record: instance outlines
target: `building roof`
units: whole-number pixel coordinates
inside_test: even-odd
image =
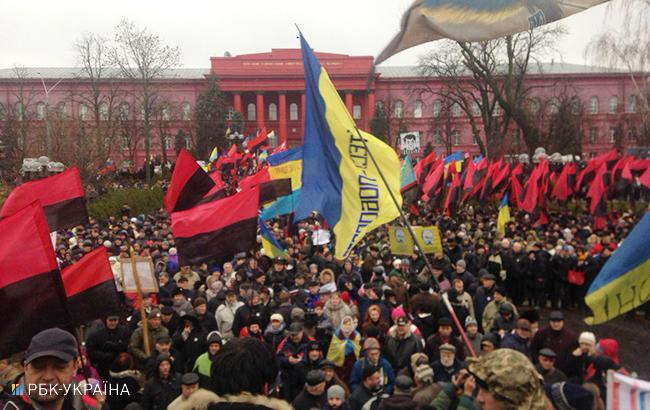
[[[594,66],[552,62],[531,65],[531,74],[591,74],[614,73],[625,73],[625,70]],[[80,68],[68,67],[29,67],[17,69],[21,71],[20,76],[27,79],[78,79],[86,77]],[[418,66],[378,66],[375,71],[380,74],[382,78],[411,78],[422,77]],[[167,70],[161,78],[168,79],[181,79],[188,80],[205,78],[210,72],[210,68],[176,68]],[[0,68],[0,79],[18,79],[15,68]],[[107,78],[119,78],[118,72],[114,70],[108,70],[102,77]]]

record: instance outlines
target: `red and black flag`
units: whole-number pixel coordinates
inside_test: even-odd
[[[520,195],[519,201],[518,201],[520,209],[532,214],[536,209],[538,202],[538,198],[540,191],[540,185],[543,172],[542,165],[538,164],[531,174],[525,186]]]
[[[476,171],[476,165],[473,159],[469,158],[466,164],[462,187],[463,192],[470,191],[474,184],[473,178]]]
[[[12,191],[0,211],[0,218],[5,218],[28,206],[35,201],[39,201],[45,213],[50,232],[70,228],[88,223],[88,216],[85,195],[77,167],[73,167],[53,176],[25,183],[19,186]]]
[[[569,177],[571,170],[574,169],[575,163],[570,163],[565,165],[555,182],[555,184],[551,193],[551,198],[557,199],[562,202],[566,202],[573,193],[573,186],[570,182]]]
[[[255,152],[256,149],[267,145],[268,135],[265,126],[257,135],[256,137],[246,143],[246,149],[251,153]]]
[[[618,157],[618,152],[614,147],[613,149],[588,161],[587,165],[578,175],[575,191],[579,193],[581,190],[582,186],[590,182],[594,177],[601,165],[605,164],[606,168],[607,169],[611,168],[614,164]]]
[[[61,273],[67,298],[68,310],[74,325],[79,326],[91,321],[111,315],[120,315],[120,302],[106,248],[102,246],[87,254],[80,260],[64,269]]]
[[[631,161],[633,161],[633,157],[629,156],[625,156],[620,159],[612,169],[610,173],[611,178],[610,185],[613,193],[623,193],[627,188],[633,181],[633,177],[630,166]]]
[[[510,198],[514,198],[516,207],[521,209],[520,202],[521,193],[523,190],[523,181],[522,183],[523,175],[523,163],[518,163],[513,169],[510,176]]]
[[[0,297],[0,312],[4,312],[0,329],[0,357],[7,357],[12,354],[26,349],[32,337],[42,330],[53,327],[70,328],[70,323],[66,303],[66,296],[50,237],[48,225],[41,205],[37,201],[0,221]]]
[[[166,194],[165,201],[166,208],[169,213],[181,211],[189,209],[198,204],[202,199],[215,185],[213,179],[207,174],[190,154],[183,148],[179,154],[174,169],[170,186]]]
[[[479,197],[480,201],[486,201],[493,192],[494,182],[496,177],[500,170],[502,162],[502,158],[497,161],[492,163],[488,168],[485,180],[483,182],[481,192]]]
[[[223,198],[227,196],[227,190],[225,185],[222,180],[220,175],[220,171],[216,170],[208,174],[215,184],[213,188],[207,193],[204,196],[199,202],[198,204],[201,204],[218,200]]]
[[[436,161],[436,152],[434,151],[425,157],[415,164],[413,168],[418,184],[423,184],[426,176],[428,175],[430,169],[430,165]]]
[[[203,262],[214,261],[221,263],[231,259],[234,254],[252,248],[256,243],[260,189],[256,187],[238,193],[232,196],[216,201],[201,205],[185,211],[177,212],[172,214],[172,230],[175,238],[181,265],[197,265]]]
[[[598,169],[596,173],[593,181],[590,185],[587,196],[590,200],[590,212],[594,217],[594,229],[599,230],[605,228],[607,225],[607,189],[609,178],[607,168],[607,164],[603,162]]]
[[[284,196],[290,195],[292,192],[291,178],[283,178],[265,182],[259,185],[260,192],[259,199],[260,204],[264,204],[273,201],[278,198]]]
[[[452,216],[456,214],[457,209],[462,197],[461,181],[461,177],[457,171],[456,167],[452,165],[450,168],[450,173],[452,177],[451,185],[448,190],[446,199],[444,205],[444,210],[448,216]]]
[[[492,188],[494,192],[500,192],[499,196],[502,197],[507,187],[509,181],[507,177],[510,173],[510,164],[506,162],[501,167],[495,174],[492,181],[493,185]]]
[[[423,186],[422,190],[423,194],[422,199],[423,201],[427,201],[431,198],[439,194],[442,188],[444,178],[444,163],[443,158],[439,159],[433,164],[429,173],[426,177]]]

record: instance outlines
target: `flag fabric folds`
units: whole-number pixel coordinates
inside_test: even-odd
[[[66,296],[49,233],[48,225],[42,208],[38,202],[33,202],[12,215],[0,220],[0,286],[0,311],[4,312],[0,334],[0,357],[7,357],[12,354],[26,349],[33,335],[47,328],[54,327],[68,328],[70,324],[66,304]]]
[[[450,174],[452,179],[447,195],[444,206],[445,211],[447,215],[452,216],[456,214],[457,208],[461,201],[462,196],[461,183],[461,177],[456,168],[452,166]]]
[[[398,217],[401,205],[400,184],[400,163],[395,151],[389,146],[373,136],[357,129],[355,123],[326,72],[301,34],[301,44],[305,74],[306,98],[305,130],[304,134],[302,187],[299,204],[295,214],[295,220],[305,219],[313,210],[322,213],[336,236],[335,257],[341,259],[346,258],[366,233]],[[396,197],[398,205],[393,202],[389,193],[389,188]],[[379,166],[374,165],[367,150],[372,153]],[[380,172],[384,173],[388,186],[383,181]],[[364,145],[365,140],[368,150]]]
[[[590,198],[590,212],[594,217],[594,224],[593,228],[597,230],[605,228],[607,225],[607,192],[606,185],[609,178],[607,170],[607,166],[604,162],[598,169],[593,181],[590,185],[589,190],[586,197]]]
[[[402,17],[400,31],[391,41],[376,59],[375,64],[379,64],[399,52],[423,43],[445,38],[465,42],[485,41],[525,31],[566,17],[607,1],[608,0],[574,0],[570,2],[561,2],[557,0],[543,0],[533,1],[507,0],[416,0]]]
[[[209,163],[213,163],[218,160],[219,157],[218,152],[218,148],[216,145],[211,152],[210,156],[209,157]]]
[[[77,167],[73,167],[53,176],[25,183],[14,189],[6,200],[0,212],[0,218],[4,218],[13,214],[38,200],[43,208],[51,232],[70,228],[88,223],[85,194]]]
[[[258,148],[264,145],[267,141],[268,136],[265,126],[257,135],[256,137],[246,143],[246,147],[249,152],[253,152]]]
[[[285,215],[293,213],[295,210],[299,201],[301,190],[299,189],[294,191],[289,195],[283,196],[270,203],[265,204],[260,214],[260,218],[265,221],[269,220],[281,215]]]
[[[605,264],[598,275],[592,283],[585,298],[586,303],[591,309],[594,315],[584,320],[589,324],[598,324],[610,320],[639,306],[646,302],[650,296],[650,281],[647,274],[650,270],[650,223],[650,211],[644,216],[630,233],[622,244],[613,254]]]
[[[400,174],[400,188],[401,192],[404,192],[416,185],[417,181],[412,163],[409,155],[407,155],[401,167]]]
[[[116,314],[119,315],[121,310],[119,298],[110,264],[108,259],[109,255],[106,248],[102,246],[85,255],[82,259],[62,270],[61,274],[67,298],[68,309],[74,325],[78,326],[93,320]]]
[[[212,189],[209,190],[199,202],[198,204],[201,204],[221,199],[227,196],[227,188],[223,182],[220,175],[220,171],[215,171],[208,174],[215,184]]]
[[[203,198],[215,185],[213,179],[201,168],[193,157],[183,148],[179,154],[174,169],[170,185],[165,197],[165,204],[166,208],[169,213],[186,210],[198,204]]]
[[[256,187],[220,200],[200,205],[185,211],[172,213],[172,231],[176,241],[180,263],[181,265],[192,264],[199,264],[205,261],[215,261],[222,263],[232,258],[235,253],[255,247],[257,227],[260,189]]]
[[[271,232],[264,222],[261,218],[259,222],[260,229],[260,233],[262,240],[262,245],[266,256],[273,258],[289,258],[289,256],[282,246],[276,239]]]
[[[505,193],[499,207],[499,212],[497,222],[497,232],[502,235],[505,235],[505,227],[507,223],[511,221],[511,217],[510,212],[508,200],[508,195],[509,194]]]

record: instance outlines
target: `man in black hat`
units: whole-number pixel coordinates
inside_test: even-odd
[[[199,297],[194,300],[194,311],[201,325],[202,330],[207,333],[217,330],[217,325],[214,314],[209,313],[206,299]]]
[[[273,261],[273,267],[268,271],[270,281],[275,290],[276,287],[291,286],[290,276],[286,269],[287,261],[282,257],[276,257]]]
[[[564,315],[561,311],[551,311],[549,318],[549,326],[539,330],[532,339],[531,347],[534,357],[538,356],[541,349],[548,348],[555,352],[556,356],[555,363],[556,367],[563,370],[566,368],[568,358],[571,354],[578,346],[578,342],[576,334],[566,327]]]
[[[153,347],[155,340],[164,335],[169,335],[168,330],[162,326],[162,322],[160,310],[155,308],[150,311],[147,319],[148,321],[148,336],[150,349]],[[144,350],[144,332],[143,327],[139,326],[132,334],[129,343],[129,353],[131,353],[141,366],[147,359],[148,357]]]
[[[268,310],[265,306],[261,304],[260,296],[258,292],[254,290],[250,290],[246,292],[246,303],[237,309],[233,320],[232,331],[235,336],[239,335],[241,330],[248,324],[251,316],[256,316],[260,323],[260,328],[265,329],[268,324],[269,318]]]
[[[73,335],[66,331],[56,328],[52,328],[40,332],[33,337],[25,354],[24,371],[24,395],[17,397],[10,397],[6,399],[0,399],[0,408],[7,409],[42,409],[69,410],[81,408],[85,408],[80,396],[65,392],[65,387],[74,384],[74,376],[77,370],[77,359],[78,353],[77,342]]]
[[[176,312],[171,306],[164,306],[160,309],[161,311],[161,320],[162,324],[169,332],[169,334],[173,334],[177,331],[181,324],[180,317]]]
[[[546,386],[559,382],[563,382],[567,381],[567,377],[561,370],[557,369],[555,365],[557,356],[553,350],[548,348],[544,348],[539,351],[537,358],[538,363],[536,366],[537,371],[544,377],[544,382]]]
[[[86,339],[86,346],[89,357],[91,361],[103,379],[107,379],[109,374],[109,368],[119,353],[126,352],[128,348],[128,332],[125,326],[121,325],[119,315],[111,315],[106,318],[105,322],[105,326],[89,333]]]
[[[156,369],[157,359],[161,354],[165,354],[170,356],[170,360],[174,363],[179,355],[178,351],[174,348],[172,342],[172,338],[168,335],[161,335],[156,339],[155,343],[155,347],[152,351],[150,356],[146,361],[143,367],[144,369],[145,376],[150,377],[155,373]]]
[[[382,384],[380,370],[378,367],[370,365],[364,368],[362,374],[362,382],[352,393],[349,399],[349,402],[351,410],[361,410],[368,401],[377,399],[380,395],[382,391]]]
[[[456,354],[459,359],[464,360],[464,346],[453,334],[453,327],[454,325],[452,319],[447,316],[441,317],[438,322],[438,331],[427,339],[426,342],[425,352],[432,362],[440,359],[439,347],[445,344],[452,344],[456,349]]]
[[[181,395],[169,404],[168,410],[173,410],[177,408],[186,408],[182,404],[190,399],[190,396],[199,389],[199,376],[195,373],[190,372],[184,374],[181,378]]]
[[[485,269],[481,269],[479,272],[479,277],[481,286],[477,289],[473,299],[474,301],[474,309],[481,333],[487,333],[490,329],[483,326],[481,318],[482,318],[486,307],[493,299],[496,285],[496,277]]]
[[[303,324],[299,322],[293,322],[289,327],[285,337],[278,347],[277,355],[282,373],[283,384],[286,388],[284,391],[284,396],[288,401],[292,400],[298,395],[304,384],[304,375],[301,371],[301,364],[311,341],[305,334],[303,328]]]
[[[174,367],[170,356],[165,354],[160,354],[156,361],[156,371],[151,379],[145,384],[142,395],[142,406],[144,409],[157,410],[162,410],[167,409],[168,405],[177,397],[181,394],[181,374],[174,371]]]
[[[196,314],[192,313],[186,315],[181,318],[182,325],[172,337],[174,346],[180,354],[179,358],[175,363],[176,369],[186,372],[191,371],[198,356],[207,350],[206,335],[203,331]]]
[[[509,348],[520,352],[533,361],[533,357],[529,345],[532,333],[530,323],[527,319],[519,318],[516,323],[516,326],[514,332],[506,334],[502,339],[500,347],[503,348]]]
[[[411,332],[411,325],[406,317],[402,316],[397,319],[395,327],[391,329],[387,339],[385,349],[386,357],[391,364],[396,373],[410,365],[410,358],[415,353],[422,352],[422,343],[420,338]]]
[[[298,395],[292,403],[293,407],[297,410],[310,410],[314,408],[323,408],[327,402],[325,374],[322,370],[315,369],[317,370],[312,370],[307,373],[303,390]]]

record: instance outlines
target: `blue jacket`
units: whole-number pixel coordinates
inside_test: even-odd
[[[391,363],[383,357],[380,357],[379,364],[382,370],[381,373],[383,381],[384,391],[390,394],[393,390],[393,387],[395,376]],[[350,391],[354,391],[361,383],[363,370],[369,363],[367,358],[363,357],[356,361],[352,369],[349,384]]]

